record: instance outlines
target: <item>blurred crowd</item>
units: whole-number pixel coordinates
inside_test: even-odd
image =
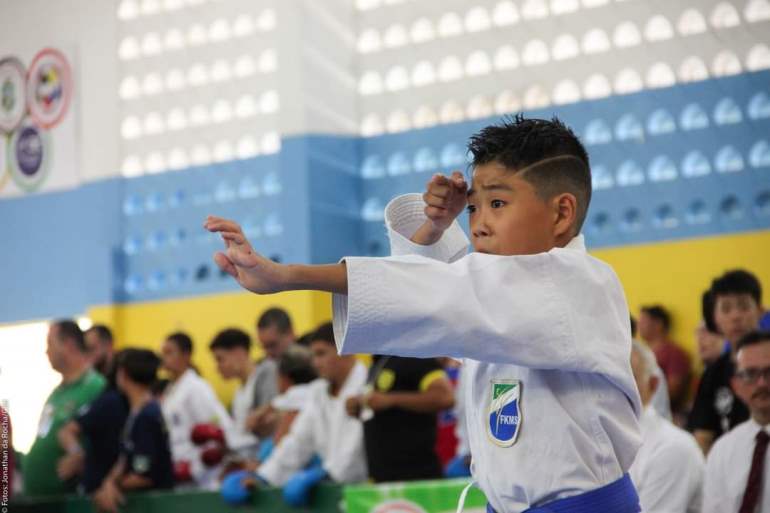
[[[324,480],[340,483],[405,481],[470,476],[471,461],[463,419],[462,363],[451,359],[421,359],[374,355],[367,357],[338,354],[331,322],[298,337],[287,311],[272,307],[257,317],[252,334],[237,328],[224,329],[206,342],[221,378],[239,383],[228,409],[193,364],[193,354],[201,349],[187,332],[169,333],[154,350],[124,346],[118,351],[109,326],[96,325],[84,332],[71,319],[51,322],[47,340],[47,357],[62,380],[45,403],[32,449],[9,466],[21,474],[22,494],[33,497],[78,493],[88,495],[100,511],[116,511],[128,491],[172,488],[218,490],[230,504],[247,501],[252,489],[264,486],[281,487],[285,501],[293,505],[306,504],[315,485]],[[750,419],[770,418],[770,366],[762,366],[762,353],[750,348],[770,346],[770,318],[761,305],[761,284],[751,272],[735,269],[715,278],[708,289],[693,299],[701,301],[702,320],[694,334],[697,350],[694,358],[670,335],[676,320],[664,304],[645,305],[630,321],[634,341],[630,362],[645,409],[641,421],[643,445],[630,472],[644,504],[682,504],[666,511],[698,511],[703,501],[718,504],[720,493],[727,493],[729,474],[750,463],[735,459],[735,449],[717,447]],[[252,359],[253,337],[259,342],[262,359]],[[2,421],[10,436],[10,420],[1,408]],[[703,487],[704,481],[716,483],[713,490]]]

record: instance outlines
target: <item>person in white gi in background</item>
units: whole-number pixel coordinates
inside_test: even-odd
[[[195,445],[191,439],[191,432],[196,425],[207,424],[218,426],[224,433],[226,440],[233,427],[231,418],[211,387],[192,367],[191,361],[193,349],[192,339],[186,334],[179,331],[168,336],[163,343],[161,349],[162,366],[167,370],[171,378],[162,398],[161,407],[169,432],[169,438],[177,482],[192,479],[198,487],[205,489],[216,489],[218,476],[221,471],[221,465],[206,466],[201,458],[204,447]]]
[[[672,416],[668,391],[668,387],[664,386],[657,386],[650,401],[650,405],[654,408],[659,415],[668,420],[672,420]],[[651,372],[660,383],[665,383],[665,375],[655,359],[654,366]],[[637,337],[637,323],[634,317],[630,315],[631,332],[634,345],[640,340]]]
[[[747,405],[750,412],[750,419],[736,426],[732,430],[718,438],[708,454],[704,490],[703,513],[761,513],[770,512],[770,453],[767,448],[770,441],[770,331],[759,331],[748,334],[736,343],[736,371],[731,383],[736,394]]]
[[[588,255],[580,231],[590,202],[591,184],[588,156],[576,136],[559,121],[517,118],[486,128],[471,138],[468,148],[473,155],[473,179],[470,191],[461,173],[433,176],[424,195],[407,195],[394,199],[385,210],[393,256],[385,258],[348,258],[333,266],[279,265],[255,252],[236,223],[210,215],[203,227],[221,234],[228,250],[213,257],[218,265],[247,289],[259,294],[298,289],[333,291],[334,322],[339,350],[345,353],[371,353],[423,357],[447,356],[464,359],[468,378],[463,384],[473,476],[489,501],[488,510],[503,513],[551,511],[555,512],[612,511],[616,513],[639,512],[638,496],[627,474],[641,442],[638,420],[642,408],[630,365],[629,312],[620,282],[610,266]],[[466,256],[469,242],[455,219],[467,205],[474,252]]]
[[[328,323],[321,326],[311,338],[310,346],[314,366],[321,378],[310,383],[309,396],[292,424],[288,434],[282,438],[268,459],[257,470],[258,477],[271,485],[284,487],[284,497],[290,504],[297,505],[305,503],[310,489],[318,482],[327,477],[338,483],[351,483],[366,480],[368,475],[364,450],[362,422],[346,414],[345,403],[348,398],[362,393],[366,384],[367,368],[353,356],[337,356],[332,324]],[[306,468],[315,454],[319,456],[321,462]]]
[[[225,379],[238,379],[242,385],[235,392],[231,406],[232,417],[234,426],[232,434],[228,438],[228,443],[231,449],[251,463],[256,457],[259,449],[259,440],[247,427],[248,416],[254,409],[267,404],[277,395],[277,370],[275,361],[266,357],[256,362],[252,360],[250,354],[252,342],[248,334],[240,329],[230,328],[219,332],[209,345],[215,359],[219,373]]]
[[[665,388],[665,380],[658,377],[654,372],[657,365],[655,357],[651,350],[641,342],[634,341],[632,347],[631,364],[644,408],[641,420],[642,444],[629,471],[630,476],[638,491],[642,508],[645,513],[700,513],[703,479],[705,468],[705,460],[699,445],[691,434],[677,427],[670,421],[662,417],[652,404],[653,396],[658,388]]]

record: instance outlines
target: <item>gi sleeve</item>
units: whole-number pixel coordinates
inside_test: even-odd
[[[469,241],[458,222],[454,221],[450,227],[445,231],[440,240],[431,245],[421,245],[413,242],[409,239],[427,219],[424,213],[425,204],[420,194],[406,194],[393,199],[387,206],[385,210],[386,225],[391,249],[391,255],[419,255],[445,262],[452,262],[457,260],[467,253],[469,246]]]
[[[319,420],[315,410],[314,403],[311,398],[305,405],[292,423],[289,433],[283,437],[266,462],[261,465],[257,471],[260,476],[273,486],[283,486],[293,474],[303,468],[317,451],[314,443],[313,430],[313,424]]]

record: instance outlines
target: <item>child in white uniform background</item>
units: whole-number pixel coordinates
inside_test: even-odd
[[[245,288],[259,294],[305,289],[333,292],[335,333],[340,352],[388,354],[419,357],[449,356],[464,359],[465,412],[474,477],[489,501],[488,510],[502,513],[550,511],[558,512],[611,511],[625,513],[639,512],[639,499],[627,474],[640,443],[638,419],[642,407],[629,362],[631,340],[628,309],[619,279],[608,265],[588,255],[580,231],[590,203],[591,183],[588,155],[574,134],[560,122],[519,117],[486,128],[471,138],[469,145],[474,167],[470,191],[461,173],[433,176],[424,195],[402,195],[387,206],[386,217],[393,256],[385,258],[349,258],[330,266],[278,265],[254,251],[235,222],[209,216],[204,227],[223,236],[227,251],[215,255],[215,261]],[[455,219],[467,207],[474,252],[466,255],[469,242]]]

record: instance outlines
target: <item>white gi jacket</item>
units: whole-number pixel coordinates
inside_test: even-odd
[[[316,453],[321,458],[323,467],[331,478],[338,483],[350,483],[366,480],[368,476],[363,441],[363,429],[361,421],[348,415],[345,408],[346,399],[363,392],[367,376],[367,368],[360,362],[356,362],[336,397],[329,396],[329,383],[321,378],[312,382],[307,400],[292,424],[289,432],[279,443],[266,462],[258,468],[257,473],[273,486],[283,486],[292,475],[303,468]]]
[[[638,491],[643,513],[700,513],[705,463],[703,453],[693,436],[662,417],[651,403],[644,411],[640,422],[643,441],[629,473]]]
[[[227,439],[233,428],[232,420],[209,384],[192,369],[187,369],[175,383],[170,384],[164,394],[161,405],[164,418],[169,430],[169,439],[173,461],[189,461],[191,465],[191,473],[198,486],[208,489],[215,488],[220,467],[207,468],[202,462],[200,456],[202,449],[191,442],[191,430],[197,424],[218,424],[223,430]]]
[[[770,434],[770,425],[761,426],[751,417],[749,420],[736,426],[732,430],[718,438],[710,450],[707,458],[703,499],[703,513],[737,513],[742,503],[756,445],[756,436],[761,429]],[[770,449],[765,456],[762,491],[757,507],[757,512],[770,512]]]
[[[335,337],[341,353],[368,353],[417,357],[447,356],[464,359],[463,389],[474,479],[498,513],[512,513],[601,487],[618,479],[630,468],[641,441],[638,420],[642,407],[630,365],[631,340],[628,309],[620,282],[610,267],[586,253],[582,235],[573,239],[568,246],[537,255],[505,256],[474,253],[465,256],[469,242],[456,221],[431,247],[414,244],[408,239],[425,220],[421,195],[411,194],[394,199],[385,210],[393,256],[388,258],[346,258],[349,294],[333,296]]]

